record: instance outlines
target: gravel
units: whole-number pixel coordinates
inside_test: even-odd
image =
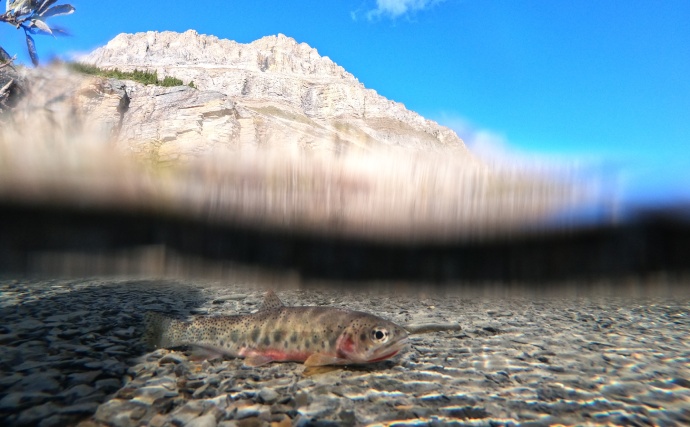
[[[554,424],[688,425],[690,420],[690,298],[686,296],[604,297],[563,297],[527,295],[472,297],[456,292],[433,293],[428,288],[416,294],[349,293],[332,290],[286,290],[278,293],[287,305],[329,305],[371,312],[407,326],[415,332],[403,353],[392,360],[365,366],[309,368],[297,363],[276,363],[252,369],[235,359],[195,360],[187,348],[147,350],[140,341],[143,312],[153,306],[180,318],[195,313],[247,313],[257,308],[263,293],[249,286],[159,280],[85,279],[79,280],[2,280],[0,284],[0,425],[163,426],[249,426],[400,424],[536,426]]]

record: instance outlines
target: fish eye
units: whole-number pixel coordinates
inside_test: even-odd
[[[375,341],[386,341],[388,337],[389,333],[386,329],[381,328],[377,328],[372,331],[372,339]]]

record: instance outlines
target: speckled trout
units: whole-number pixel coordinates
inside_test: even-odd
[[[259,311],[254,314],[207,317],[198,317],[188,322],[171,319],[157,313],[146,313],[147,326],[145,338],[151,346],[167,348],[186,345],[199,348],[208,354],[245,358],[244,363],[249,366],[259,366],[275,361],[292,361],[303,362],[307,366],[362,364],[386,360],[396,355],[406,344],[408,333],[403,327],[369,313],[320,306],[286,307],[273,292],[269,290]]]

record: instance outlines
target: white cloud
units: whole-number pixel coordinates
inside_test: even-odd
[[[409,13],[419,11],[431,7],[445,0],[376,0],[377,7],[367,13],[367,18],[370,19],[377,18],[383,16],[392,18],[396,18]]]
[[[435,118],[440,124],[449,128],[456,132],[471,152],[484,161],[495,166],[538,171],[573,171],[583,168],[590,167],[601,160],[596,156],[559,154],[539,152],[532,152],[515,147],[506,136],[493,130],[477,127],[461,116],[446,113],[442,113]]]
[[[584,198],[581,205],[577,207],[573,206],[570,215],[582,221],[593,220],[597,221],[615,219],[616,212],[620,209],[619,203],[625,187],[625,177],[615,165],[609,165],[600,155],[583,153],[573,154],[529,151],[513,145],[506,136],[493,130],[477,127],[461,116],[442,113],[435,118],[440,124],[448,127],[457,133],[464,141],[470,152],[497,171],[538,176],[551,180],[557,180],[565,184],[573,185],[578,191],[579,196]]]

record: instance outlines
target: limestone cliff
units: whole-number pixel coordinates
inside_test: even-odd
[[[187,83],[193,82],[197,90],[184,88],[153,88],[126,81],[126,89],[132,103],[124,118],[119,140],[137,150],[144,149],[139,145],[153,142],[161,148],[162,160],[183,156],[217,145],[230,146],[245,144],[264,146],[282,145],[340,152],[356,147],[364,150],[379,145],[411,148],[455,150],[469,155],[461,139],[451,130],[421,116],[363,86],[355,77],[308,45],[283,35],[269,36],[248,44],[243,44],[197,33],[191,30],[184,33],[154,32],[120,35],[79,60],[103,68],[117,68],[123,71],[141,70],[156,71],[159,77],[173,76]]]

